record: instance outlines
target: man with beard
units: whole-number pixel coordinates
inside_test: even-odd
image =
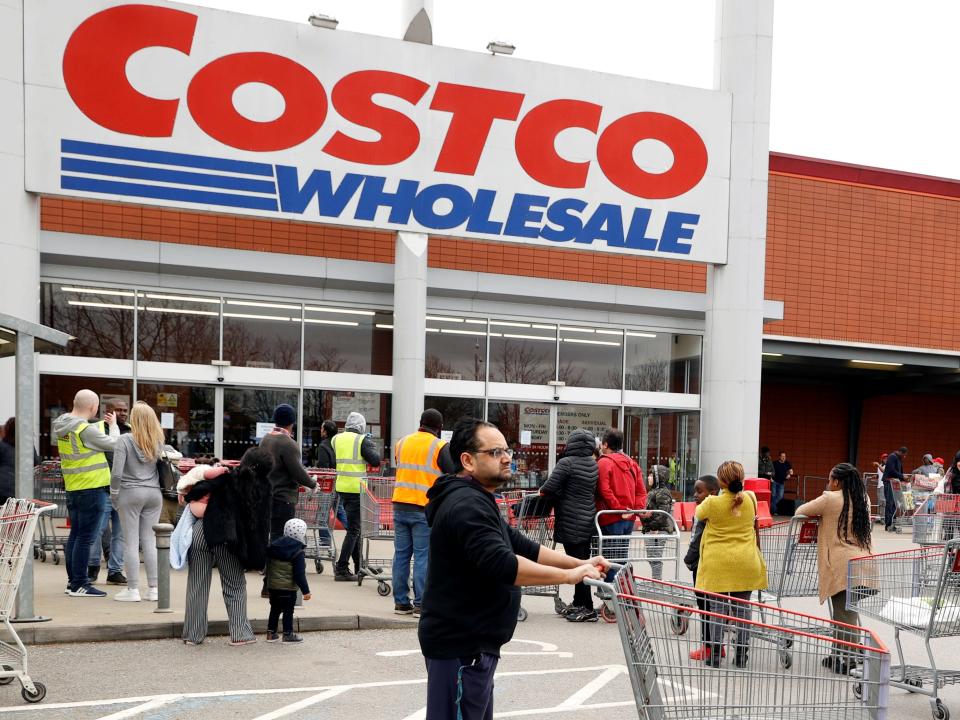
[[[493,493],[511,478],[511,451],[502,433],[493,424],[471,417],[457,422],[450,443],[450,455],[459,472],[443,476],[429,489],[425,515],[431,528],[429,562],[418,635],[428,674],[426,720],[486,720],[493,717],[493,679],[502,646],[509,642],[516,628],[522,585],[576,584],[586,578],[600,579],[608,564],[601,556],[584,561],[541,546],[520,534],[501,519]]]

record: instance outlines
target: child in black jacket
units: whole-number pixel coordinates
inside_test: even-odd
[[[297,588],[302,592],[304,600],[311,600],[311,595],[306,576],[305,554],[304,553],[307,527],[305,521],[295,518],[287,521],[284,526],[283,535],[271,543],[267,552],[266,586],[269,592],[270,608],[266,642],[275,642],[282,639],[277,632],[281,613],[283,620],[282,643],[303,643],[303,637],[293,631],[293,617]]]

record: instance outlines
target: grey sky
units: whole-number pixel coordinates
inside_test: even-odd
[[[960,3],[948,0],[776,0],[771,119],[771,150],[960,179],[960,143],[955,136],[960,107],[956,79],[960,63],[960,45],[955,38],[960,22]],[[517,57],[702,87],[712,84],[714,1],[710,0],[593,0],[435,0],[434,43],[481,51],[490,39],[508,40],[517,46]],[[302,22],[315,10],[337,17],[343,30],[398,37],[400,0],[198,0],[195,4]]]

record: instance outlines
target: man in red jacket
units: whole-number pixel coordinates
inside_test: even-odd
[[[598,511],[621,510],[641,510],[646,507],[647,491],[642,470],[635,461],[622,451],[624,439],[621,431],[615,428],[608,428],[601,439],[601,456],[598,461],[599,470],[596,506]],[[635,515],[610,513],[598,516],[601,533],[606,536],[621,536],[633,534]],[[615,561],[625,561],[628,541],[607,541],[603,546],[603,554],[609,559]],[[622,542],[623,548],[615,547]]]

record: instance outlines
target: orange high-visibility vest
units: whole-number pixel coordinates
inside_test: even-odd
[[[438,477],[442,475],[438,462],[439,455],[446,442],[428,432],[419,431],[401,439],[397,446],[395,454],[396,466],[396,480],[392,500],[401,503],[424,506],[428,503],[426,494]]]

